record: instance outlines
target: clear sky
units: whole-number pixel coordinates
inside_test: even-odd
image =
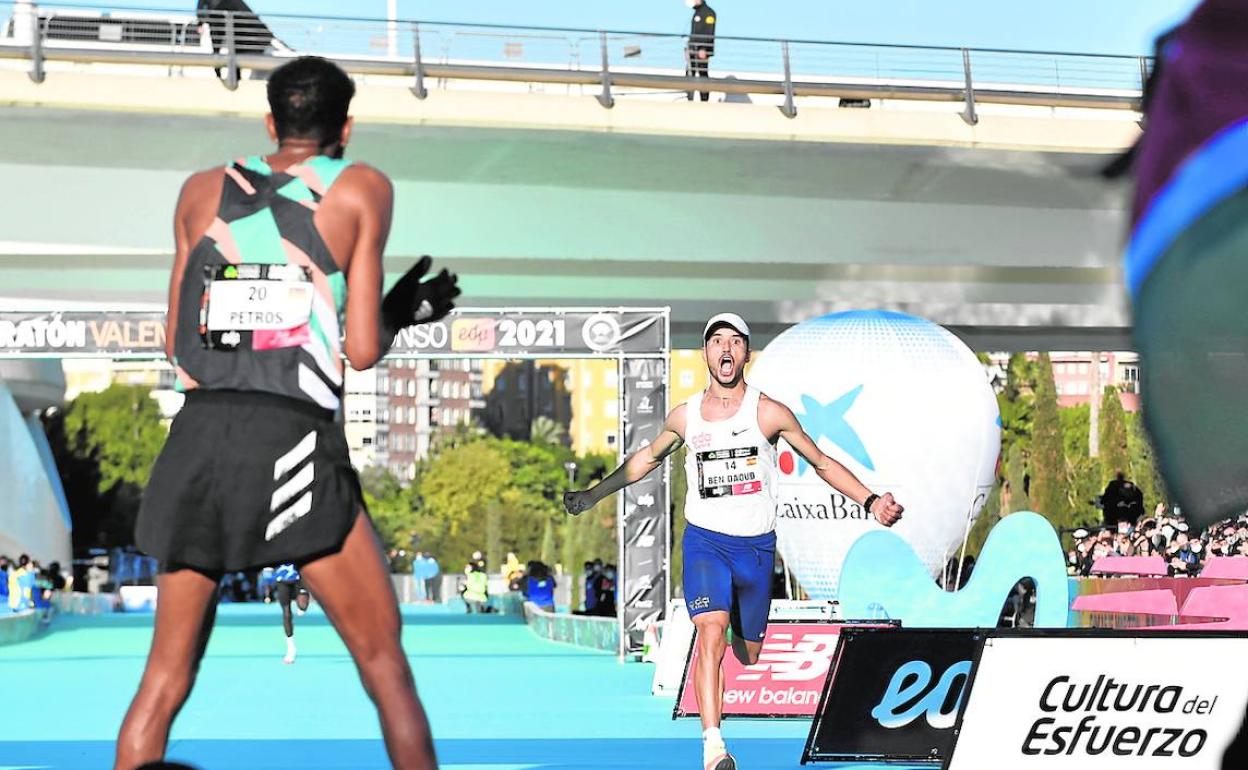
[[[855,42],[978,47],[1121,54],[1148,54],[1155,35],[1185,17],[1197,0],[1046,0],[1039,2],[1020,0],[714,0],[723,35]],[[399,17],[431,21],[491,23],[657,32],[686,32],[690,11],[680,0],[398,0]],[[257,12],[370,17],[385,17],[387,0],[248,0]],[[113,4],[91,0],[74,4],[124,7],[190,9],[193,0],[121,0]]]

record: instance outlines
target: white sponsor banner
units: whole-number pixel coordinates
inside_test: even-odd
[[[1248,700],[1248,667],[1242,663],[1248,650],[1248,638],[1209,637],[1187,634],[1182,637],[988,637],[975,674],[949,770],[979,770],[1047,768],[1066,770],[1157,770],[1177,768],[1219,770],[1223,751],[1240,727]]]

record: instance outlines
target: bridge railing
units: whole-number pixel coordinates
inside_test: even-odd
[[[716,40],[711,79],[689,77],[687,37],[672,34],[274,14],[133,10],[111,5],[40,4],[0,0],[0,58],[25,63],[32,78],[41,83],[50,63],[156,66],[172,76],[189,76],[213,70],[228,88],[236,87],[245,70],[262,76],[294,54],[318,54],[337,61],[352,74],[406,78],[416,96],[423,99],[431,88],[463,87],[474,80],[526,84],[533,90],[565,89],[596,93],[605,108],[618,96],[684,98],[692,91],[715,91],[743,101],[755,96],[778,102],[787,116],[796,116],[796,98],[816,96],[847,100],[902,99],[959,103],[968,122],[976,122],[976,103],[1138,110],[1143,83],[1152,64],[1146,57],[769,39],[719,36]]]

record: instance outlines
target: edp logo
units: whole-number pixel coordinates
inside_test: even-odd
[[[879,704],[872,709],[871,714],[883,728],[894,729],[906,726],[924,713],[931,728],[946,729],[953,726],[960,706],[971,667],[971,660],[961,661],[950,666],[933,686],[933,671],[929,664],[919,659],[901,665],[891,679]]]

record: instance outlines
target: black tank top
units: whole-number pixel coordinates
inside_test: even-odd
[[[261,157],[241,158],[227,167],[217,217],[189,255],[181,280],[174,361],[181,389],[212,389],[268,392],[307,401],[329,410],[338,410],[343,390],[342,329],[347,292],[346,281],[312,220],[321,199],[350,162],[317,156],[275,173]]]

